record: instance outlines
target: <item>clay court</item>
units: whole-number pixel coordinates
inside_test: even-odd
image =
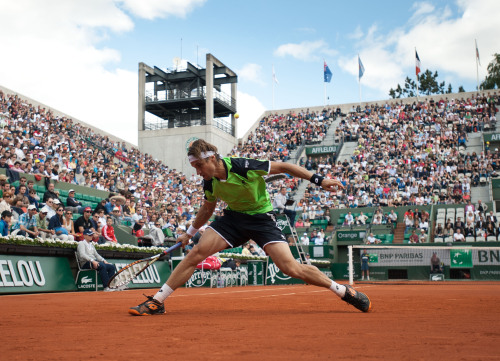
[[[500,283],[463,283],[413,285],[364,284],[357,287],[369,295],[373,303],[373,312],[365,314],[340,301],[330,291],[311,286],[276,286],[215,289],[180,289],[167,301],[167,314],[161,316],[135,317],[128,314],[126,309],[143,301],[142,293],[153,294],[155,290],[138,290],[108,293],[83,292],[77,293],[0,296],[2,347],[1,358],[5,360],[96,360],[145,360],[317,360],[321,359],[358,360],[500,360]]]

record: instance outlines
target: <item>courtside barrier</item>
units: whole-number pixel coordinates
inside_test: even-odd
[[[70,259],[66,257],[44,256],[14,255],[0,255],[0,294],[76,291],[76,290],[91,291],[95,290],[95,282],[97,281],[99,285],[98,290],[103,288],[99,278],[96,281],[94,272],[84,272],[80,273],[80,277],[75,281],[76,273],[70,263]],[[170,266],[168,262],[160,261],[150,267],[129,284],[128,288],[149,288],[160,287],[166,280],[170,274]],[[108,262],[114,264],[118,269],[132,262],[133,259],[108,259]]]

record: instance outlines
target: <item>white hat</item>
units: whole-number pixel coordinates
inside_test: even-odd
[[[39,211],[42,213],[48,213],[49,211],[48,207],[46,206],[45,206]]]
[[[60,203],[59,199],[55,198],[54,200],[53,198],[53,203],[56,204],[60,204],[61,202]]]
[[[70,189],[68,192],[68,193],[75,192],[75,190],[74,189]]]
[[[28,206],[27,209],[29,210],[36,209],[36,206],[32,204]]]
[[[307,236],[307,233],[305,233],[303,234]]]

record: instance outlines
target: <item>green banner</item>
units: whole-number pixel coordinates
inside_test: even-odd
[[[76,290],[75,283],[68,259],[61,257],[24,256],[8,255],[0,255],[0,293],[20,293],[66,291],[72,291]]]
[[[257,261],[248,261],[247,264],[248,280],[248,284],[253,286],[264,285],[265,283],[265,263],[267,262]]]
[[[490,134],[485,134],[483,135],[484,139],[484,142],[488,142],[486,141],[492,142],[496,142],[500,141],[500,133],[492,133]]]
[[[287,217],[284,215],[277,215],[276,218],[276,224],[279,229],[283,232],[283,234],[287,235],[291,234],[291,231],[289,226],[289,222],[287,221]]]
[[[472,254],[472,250],[470,249],[454,249],[450,250],[450,268],[472,268],[473,266]]]
[[[335,153],[337,149],[337,146],[333,145],[331,146],[322,146],[310,147],[306,148],[306,155],[313,155],[328,154]]]
[[[301,280],[293,278],[283,273],[270,258],[268,263],[266,283],[267,285],[286,284],[302,284],[305,283]]]
[[[364,230],[357,230],[353,231],[337,231],[337,240],[340,241],[363,241],[366,235],[366,231]]]

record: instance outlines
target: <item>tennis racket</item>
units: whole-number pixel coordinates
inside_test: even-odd
[[[287,177],[287,175],[283,173],[278,173],[280,174],[274,174],[266,177],[265,180],[266,183],[272,182],[276,180],[282,179]]]
[[[116,289],[123,288],[140,274],[148,267],[155,262],[163,258],[174,250],[180,247],[182,243],[179,242],[171,247],[165,250],[161,253],[150,257],[135,261],[129,264],[113,275],[109,282],[107,287],[111,289]]]

